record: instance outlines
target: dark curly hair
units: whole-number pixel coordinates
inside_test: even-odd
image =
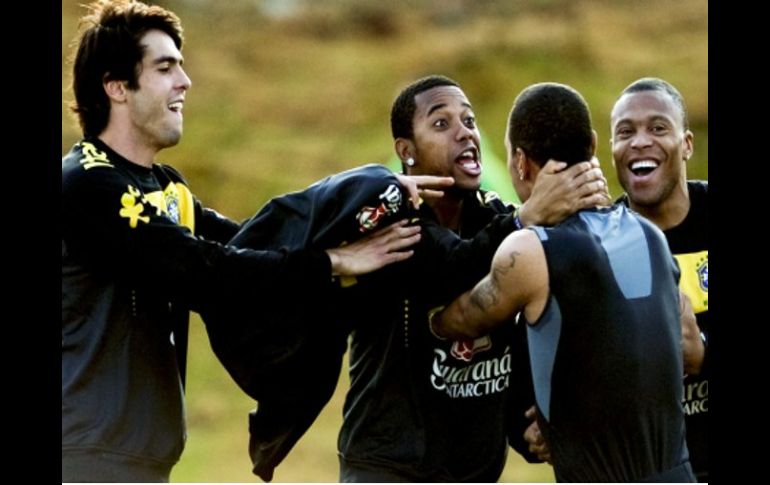
[[[512,152],[520,147],[527,155],[541,166],[550,159],[564,161],[571,165],[591,158],[593,140],[590,114],[586,101],[576,90],[566,85],[555,83],[539,83],[527,87],[517,96],[509,116],[508,135]]]
[[[391,126],[392,134],[394,139],[398,138],[413,139],[413,119],[416,108],[415,97],[419,94],[430,89],[440,86],[451,86],[460,87],[457,82],[447,77],[439,75],[433,75],[419,79],[402,90],[394,102],[391,109]]]
[[[670,83],[662,79],[651,77],[646,77],[637,80],[632,83],[623,90],[620,97],[627,94],[649,91],[657,91],[665,93],[670,96],[679,108],[682,116],[683,126],[685,130],[689,129],[689,124],[686,106],[683,98],[679,91]]]

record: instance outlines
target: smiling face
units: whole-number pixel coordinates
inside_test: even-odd
[[[158,30],[150,30],[142,38],[140,43],[144,48],[138,79],[138,90],[127,90],[126,97],[127,112],[130,119],[130,129],[136,141],[157,151],[177,144],[181,138],[183,126],[182,110],[186,91],[191,86],[191,81],[182,68],[183,58],[170,36]]]
[[[614,162],[619,181],[631,200],[632,206],[655,208],[661,206],[677,194],[677,187],[684,188],[686,197],[686,160],[691,156],[693,147],[693,135],[689,130],[685,130],[682,110],[668,94],[662,91],[652,90],[625,94],[616,102],[611,115],[611,124],[612,134],[611,145]]]
[[[415,168],[409,172],[416,175],[435,175],[450,176],[455,179],[455,188],[463,190],[477,190],[480,185],[482,168],[481,164],[480,137],[471,105],[462,90],[454,86],[439,86],[423,92],[415,96],[416,109],[413,119],[413,134]]]

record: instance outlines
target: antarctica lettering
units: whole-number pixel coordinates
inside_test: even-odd
[[[708,412],[708,379],[694,381],[692,382],[686,382],[684,388],[683,402],[684,412],[687,415],[691,415]]]
[[[434,357],[430,379],[432,385],[436,390],[444,392],[451,398],[466,398],[479,397],[501,392],[509,387],[509,379],[511,371],[511,360],[510,347],[506,347],[503,355],[471,363],[455,358],[450,359],[447,352],[438,348],[434,348]]]

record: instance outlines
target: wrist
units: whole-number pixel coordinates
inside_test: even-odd
[[[516,230],[520,230],[525,229],[526,225],[522,219],[522,215],[524,206],[519,206],[513,213],[513,223]]]
[[[439,335],[434,326],[434,322],[436,319],[440,325],[441,314],[445,308],[443,305],[432,309],[428,312],[428,322],[429,330],[433,336],[440,340],[446,340],[446,338]]]
[[[708,346],[706,334],[704,332],[700,332],[699,336],[702,343],[702,350],[700,354],[700,358],[697,363],[697,367],[695,370],[694,374],[700,374],[703,372],[705,365]]]
[[[707,335],[703,332],[701,332],[701,338],[704,344],[703,351],[703,356],[700,367],[699,371],[699,375],[707,375],[709,371],[708,370],[709,365],[708,364],[709,359],[708,354],[708,339]]]
[[[324,250],[330,260],[331,272],[331,276],[333,280],[336,276],[341,276],[340,265],[340,258],[338,254],[332,249]]]
[[[517,230],[520,230],[532,224],[531,216],[527,208],[526,203],[517,208],[514,212],[514,224]]]
[[[694,348],[692,351],[690,356],[685,358],[684,367],[685,377],[692,375],[699,375],[703,370],[705,362],[707,350],[707,340],[706,336],[703,332],[699,332],[699,337],[700,342],[696,343]]]

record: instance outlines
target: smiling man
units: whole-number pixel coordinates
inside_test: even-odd
[[[680,223],[687,214],[690,202],[686,171],[686,163],[693,153],[693,134],[687,127],[686,114],[681,95],[669,84],[661,80],[647,78],[635,82],[625,89],[613,108],[611,116],[612,135],[611,144],[615,168],[620,182],[629,197],[630,206],[665,230]]]
[[[525,327],[535,390],[537,421],[550,448],[557,482],[694,482],[685,442],[680,381],[683,369],[679,347],[679,325],[678,270],[660,229],[618,202],[611,207],[584,209],[554,227],[538,227],[513,233],[500,245],[488,274],[476,286],[445,307],[432,312],[428,323],[438,335],[450,338],[476,338],[512,325],[512,318]],[[596,141],[587,104],[581,95],[570,86],[554,83],[539,83],[525,88],[516,99],[510,114],[506,142],[509,168],[515,189],[521,200],[527,201],[546,159],[555,158],[570,161],[583,160],[595,152]]]
[[[630,84],[621,94],[613,108],[611,118],[611,145],[617,176],[626,193],[621,199],[634,210],[656,224],[664,233],[671,250],[676,257],[682,273],[680,287],[691,303],[697,319],[697,325],[689,320],[682,320],[682,344],[686,376],[684,382],[684,407],[688,446],[693,469],[699,482],[708,482],[708,383],[707,346],[709,331],[708,302],[708,181],[687,180],[686,169],[694,148],[693,134],[688,128],[687,112],[683,98],[677,89],[666,81],[655,78],[642,78]]]
[[[200,204],[177,171],[154,160],[159,151],[178,144],[183,132],[182,108],[192,82],[183,69],[181,21],[169,10],[128,0],[100,0],[90,5],[90,13],[81,20],[73,71],[74,105],[84,136],[62,159],[61,225],[62,229],[62,482],[165,482],[185,443],[183,392],[188,310],[198,311],[210,300],[238,291],[250,301],[272,302],[276,294],[291,292],[325,295],[331,288],[331,276],[361,274],[410,256],[398,250],[418,241],[417,229],[394,225],[346,247],[326,250],[268,251],[240,250],[220,244],[233,236],[240,226]]]

